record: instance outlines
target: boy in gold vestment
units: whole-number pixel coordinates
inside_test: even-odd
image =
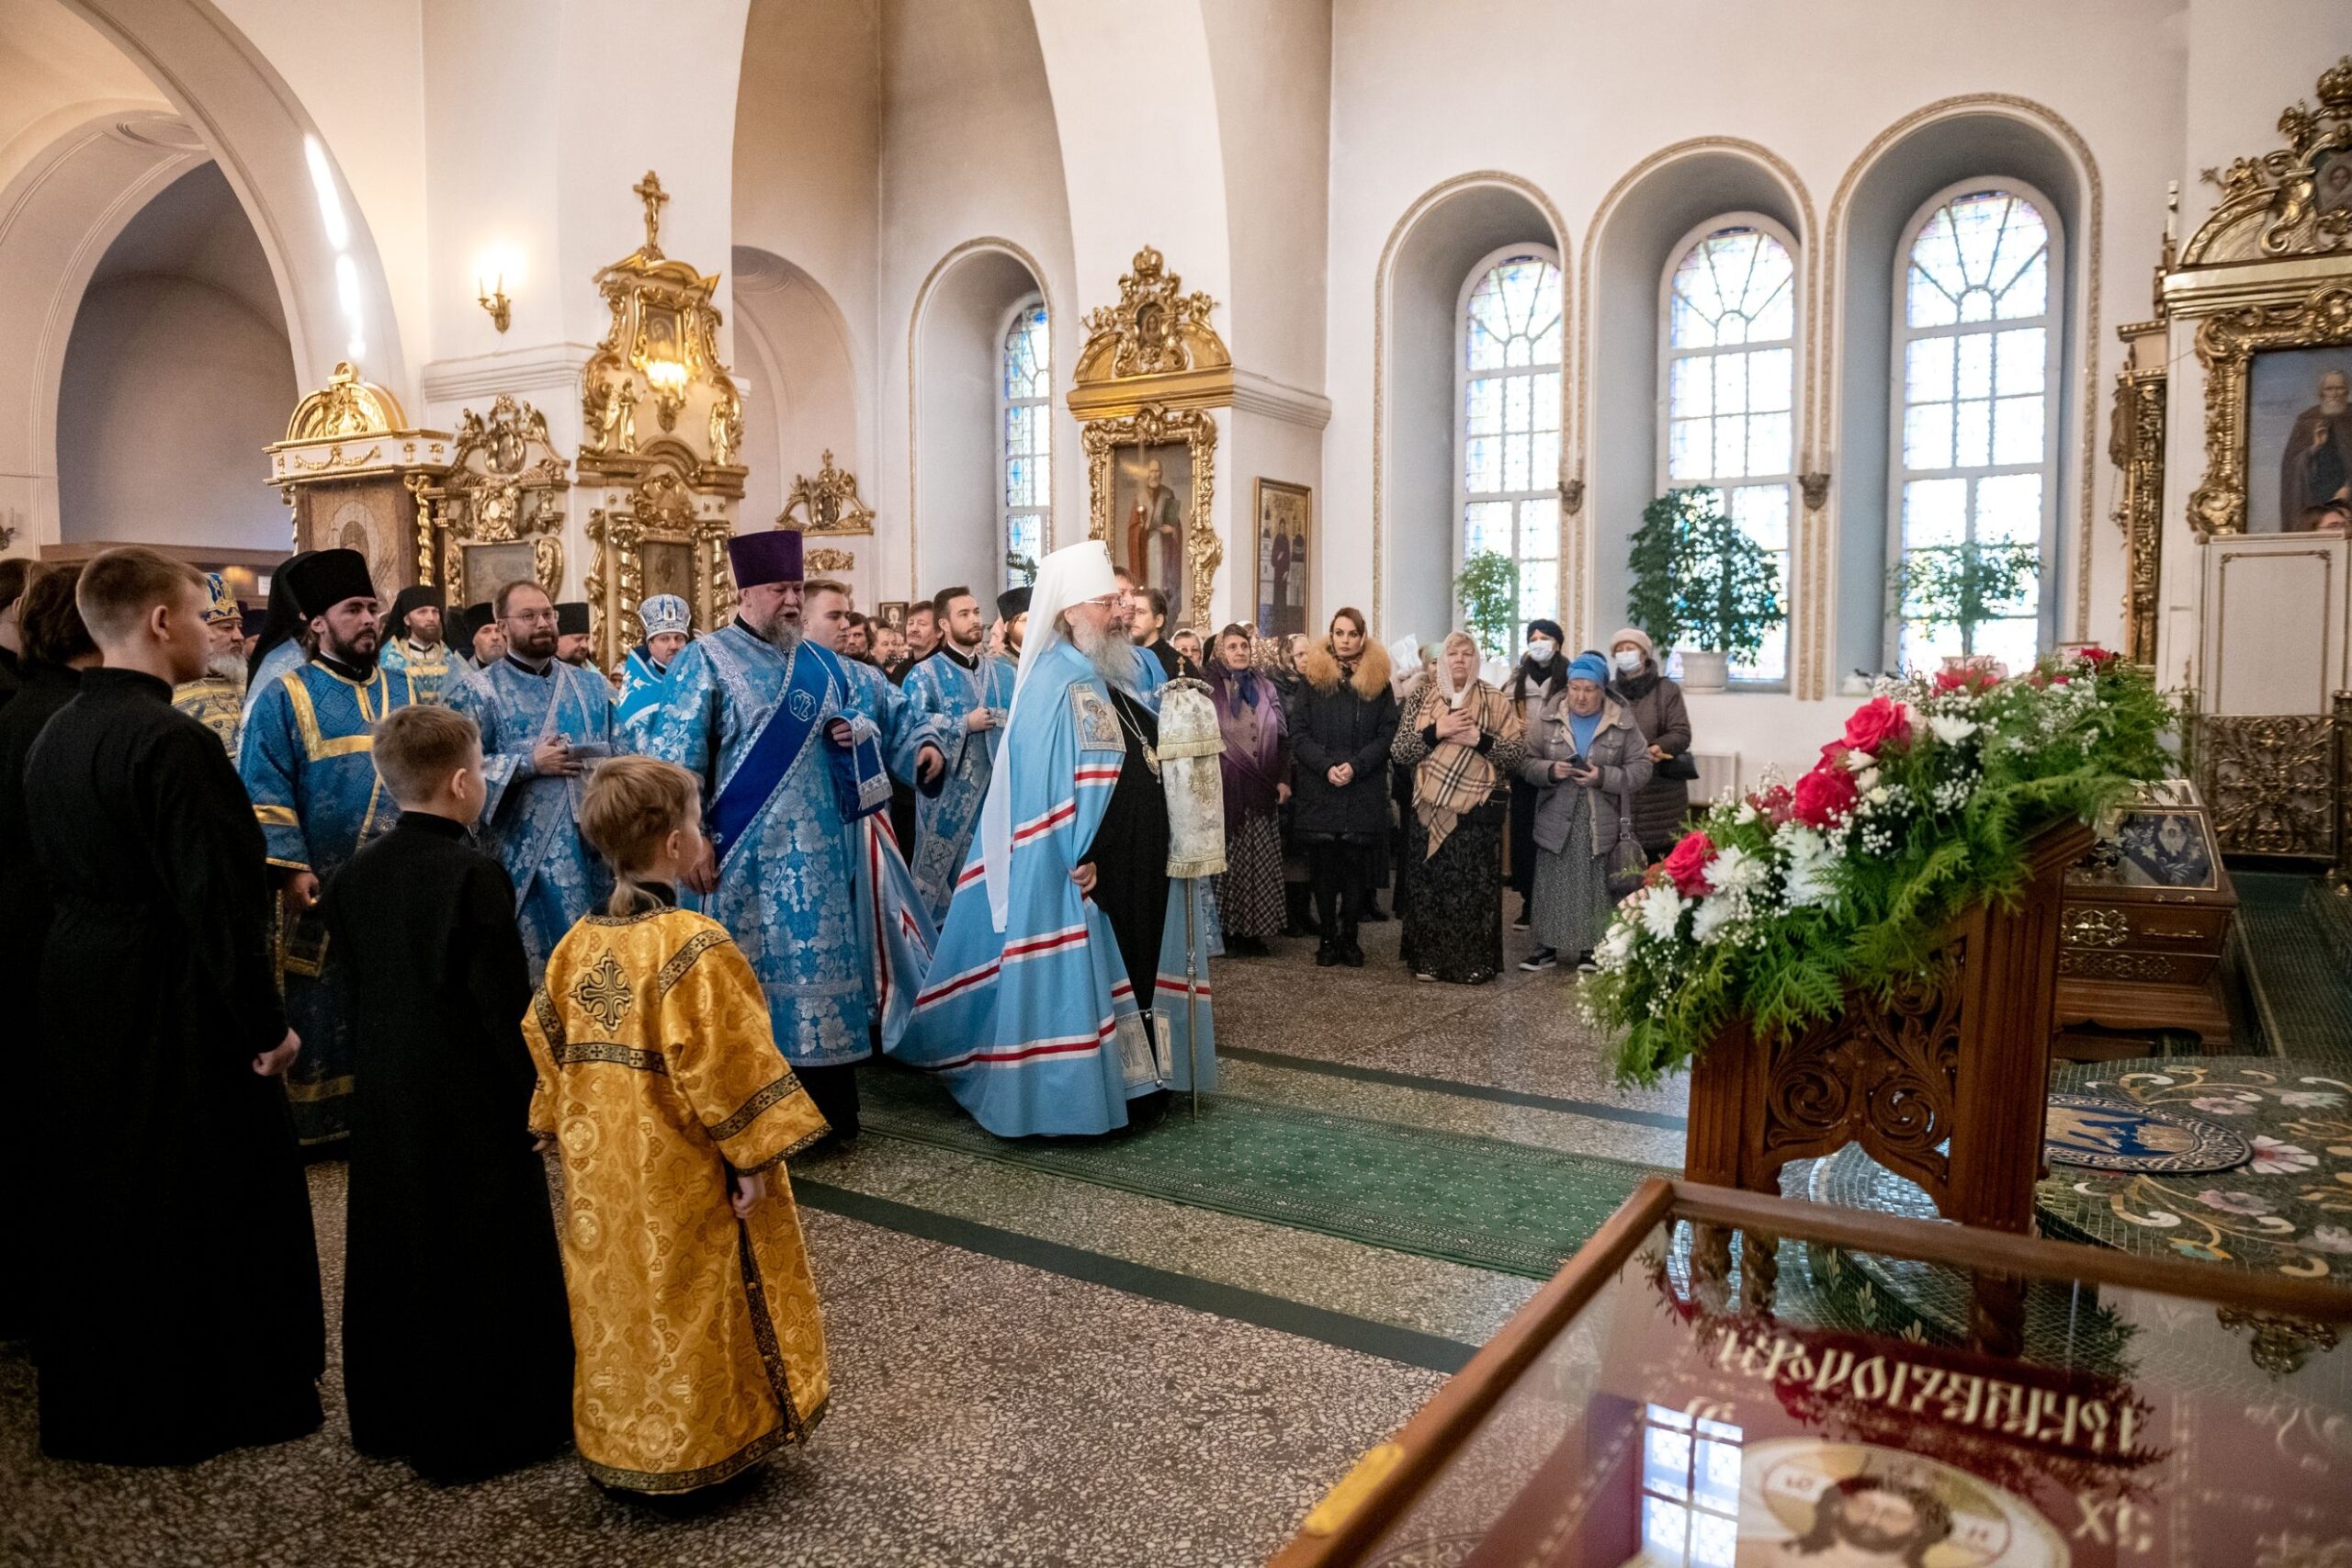
[[[823,1413],[829,1384],[823,1326],[783,1158],[823,1135],[828,1126],[775,1047],[765,999],[749,964],[717,921],[674,907],[674,878],[702,852],[698,786],[682,768],[628,756],[599,765],[585,791],[580,829],[616,873],[610,914],[586,916],[555,948],[524,1029],[538,1074],[529,1124],[557,1143],[564,1177],[560,1235],[576,1352],[573,1413],[576,1443],[594,1479],[610,1487],[649,1494],[680,1494],[729,1480],[783,1445],[803,1440]]]

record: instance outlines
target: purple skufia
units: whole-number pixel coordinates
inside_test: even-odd
[[[802,534],[796,529],[773,529],[732,536],[728,542],[731,571],[739,591],[766,584],[804,581]]]

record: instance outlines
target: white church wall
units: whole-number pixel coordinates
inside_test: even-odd
[[[997,581],[999,481],[995,474],[994,337],[1020,290],[1011,272],[1000,272],[988,299],[929,321],[962,333],[955,347],[926,326],[935,292],[977,254],[1009,256],[1029,274],[1050,310],[1054,386],[1052,477],[1055,543],[1086,536],[1086,481],[1077,427],[1063,403],[1086,310],[1117,296],[1086,297],[1078,284],[1056,98],[1025,0],[890,0],[883,8],[881,73],[885,116],[881,162],[875,471],[860,475],[863,493],[879,515],[877,599],[912,599],[956,581]],[[985,383],[970,378],[986,360]]]
[[[231,292],[195,279],[141,273],[100,283],[83,297],[60,394],[59,492],[63,541],[123,541],[284,550],[288,541],[288,513],[255,460],[261,446],[281,436],[298,389],[284,332]]]
[[[2020,0],[1968,0],[1933,14],[1843,0],[1806,7],[1802,26],[1727,0],[1694,0],[1671,15],[1498,0],[1437,7],[1367,0],[1334,11],[1329,392],[1336,408],[1327,449],[1327,517],[1335,522],[1327,564],[1369,555],[1344,536],[1373,512],[1373,333],[1380,256],[1418,198],[1444,181],[1491,169],[1524,178],[1557,206],[1578,254],[1611,185],[1659,150],[1696,137],[1751,141],[1791,166],[1802,191],[1824,217],[1871,143],[1941,98],[1975,94],[2043,105],[2083,138],[2106,209],[2101,232],[2083,235],[2083,305],[2068,326],[2078,354],[2064,434],[2071,462],[2081,464],[2087,396],[2099,400],[2120,357],[2112,325],[2144,312],[2146,279],[2182,135],[2182,34],[2177,0],[2095,0],[2057,8]],[[1803,764],[1844,713],[1830,663],[1826,701],[1764,694],[1729,696],[1717,732],[1755,745],[1746,761]],[[1622,410],[1596,356],[1590,385],[1569,394],[1591,399],[1582,460],[1589,482],[1623,457],[1599,449],[1605,423],[1656,418],[1645,388]],[[2095,521],[2111,506],[2112,484],[2097,429],[2087,467],[2069,470],[2062,536],[2069,552],[2079,548],[2085,474]],[[2088,630],[2110,637],[2117,621],[2114,529],[2093,526]],[[1623,622],[1623,604],[1597,572],[1577,610],[1588,642]],[[1588,491],[1588,559],[1638,524]],[[2077,626],[2076,576],[2059,572],[2069,637]],[[1834,442],[1817,456],[1835,478],[1848,460]],[[1858,612],[1851,604],[1829,631],[1841,641]],[[1822,411],[1821,432],[1837,429],[1835,402]],[[1384,486],[1409,477],[1384,462]],[[1844,308],[1836,295],[1815,301],[1816,311]],[[1382,581],[1390,596],[1404,587],[1402,572]],[[1655,317],[1630,336],[1655,338]],[[1861,525],[1883,527],[1883,508]]]

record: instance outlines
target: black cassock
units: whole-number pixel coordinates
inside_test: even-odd
[[[1157,716],[1139,701],[1114,686],[1110,695],[1126,730],[1126,749],[1119,775],[1092,840],[1080,862],[1094,863],[1098,879],[1091,898],[1109,920],[1139,1008],[1148,1015],[1154,1004],[1167,909],[1170,828],[1163,784],[1144,753],[1147,745],[1157,748]]]
[[[136,671],[94,669],[34,744],[25,779],[32,843],[56,901],[39,979],[54,1096],[49,1111],[72,1137],[54,1141],[41,1178],[43,1290],[50,1314],[37,1347],[41,1444],[53,1456],[134,1463],[186,1463],[234,1446],[284,1440],[317,1428],[324,1330],[307,1188],[281,1085],[252,1071],[252,1058],[277,1045],[287,1027],[272,969],[265,845],[252,807],[215,734],[173,708],[165,682]]]
[[[79,673],[69,668],[37,663],[25,669],[21,687],[0,708],[0,953],[20,966],[17,972],[37,980],[39,957],[50,922],[51,902],[46,878],[33,857],[22,785],[31,746],[50,718],[77,694]],[[54,1118],[41,1088],[49,1054],[41,1045],[37,984],[17,1013],[17,1050],[12,1060],[23,1095],[0,1130],[0,1256],[22,1258],[36,1254],[39,1209],[31,1200],[52,1153],[49,1146]],[[26,1266],[0,1269],[0,1338],[25,1337],[33,1328],[38,1271]]]
[[[470,847],[463,826],[444,818],[405,813],[389,834],[360,851],[332,884],[326,901],[330,964],[341,967],[356,1018],[343,1353],[345,1382],[356,1446],[369,1453],[404,1457],[424,1473],[452,1479],[488,1474],[554,1452],[570,1440],[573,1360],[570,1319],[543,1160],[533,1149],[526,1122],[536,1075],[519,1028],[532,994],[511,883],[500,862]]]

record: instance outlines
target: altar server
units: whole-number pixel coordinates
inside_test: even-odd
[[[512,879],[532,984],[536,984],[556,942],[603,897],[610,882],[577,828],[585,771],[614,750],[610,686],[599,675],[559,659],[560,610],[536,582],[514,582],[502,587],[494,604],[506,637],[507,651],[497,662],[450,690],[448,706],[474,721],[481,730],[488,798],[481,817],[486,847],[494,847]]]
[[[948,766],[940,791],[917,801],[916,834],[910,864],[933,920],[944,918],[969,847],[997,757],[1016,671],[1008,661],[989,656],[983,647],[984,628],[978,602],[967,587],[944,589],[933,601],[941,644],[906,675],[901,687],[917,709],[939,721]]]
[[[392,675],[379,666],[381,612],[365,559],[356,551],[336,548],[302,557],[277,574],[306,619],[314,653],[256,696],[242,737],[239,770],[265,835],[281,894],[284,937],[280,946],[287,1012],[306,1047],[286,1079],[299,1135],[307,1145],[339,1141],[346,1134],[351,1062],[347,1005],[340,986],[325,970],[327,934],[317,906],[327,885],[361,847],[388,829],[398,812],[383,794],[371,758],[373,725],[413,698],[406,674]]]
[[[888,802],[884,759],[928,784],[944,768],[929,723],[885,682],[854,681],[844,660],[803,637],[802,536],[796,530],[768,530],[733,536],[728,543],[741,604],[734,621],[688,645],[667,672],[667,688],[644,733],[644,751],[685,767],[702,784],[709,841],[703,863],[684,879],[731,935],[764,987],[775,1043],[836,1132],[850,1136],[858,1126],[854,1063],[871,1053],[867,946],[855,922],[856,819]]]
[[[1123,594],[1100,540],[1058,550],[1043,562],[1035,590],[1001,766],[991,775],[977,845],[963,873],[911,1024],[892,1055],[942,1075],[981,1125],[1002,1136],[1101,1134],[1130,1123],[1130,1100],[1164,1103],[1160,1090],[1190,1087],[1195,1018],[1203,1089],[1214,1087],[1214,1031],[1204,986],[1195,1010],[1185,1008],[1185,897],[1193,885],[1169,878],[1170,811],[1160,784],[1154,712],[1129,687],[1138,654],[1122,628]]]
[[[444,701],[444,688],[453,675],[453,657],[444,637],[443,604],[439,589],[426,584],[401,589],[387,619],[380,661],[388,671],[407,673],[417,703],[435,704]]]

